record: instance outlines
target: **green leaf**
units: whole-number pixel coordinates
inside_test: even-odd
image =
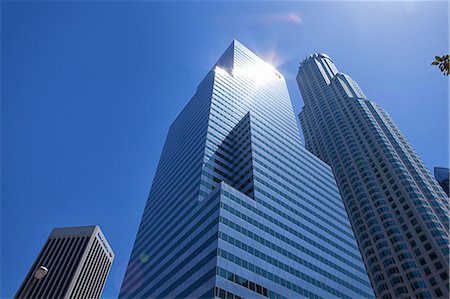
[[[435,56],[435,60],[440,62],[441,60],[442,62],[442,58],[439,56]]]
[[[435,61],[430,64],[432,65],[438,65],[440,63],[436,61]]]

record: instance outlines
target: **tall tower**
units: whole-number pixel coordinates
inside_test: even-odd
[[[377,104],[367,98],[353,79],[338,71],[331,59],[326,54],[313,54],[300,64],[297,80],[305,104],[300,114],[300,119],[307,148],[332,167],[355,234],[377,297],[384,298],[412,298],[448,297],[449,293],[448,259],[449,255],[449,235],[448,231],[449,209],[444,193],[388,114]]]
[[[237,41],[233,42],[199,85],[194,96],[171,125],[144,212],[121,290],[120,298],[265,298],[328,298],[332,297],[351,298],[374,297],[342,202],[330,168],[302,147],[284,76]]]
[[[14,298],[62,298],[66,299],[87,298],[100,298],[107,277],[114,258],[114,254],[102,232],[98,226],[86,226],[82,227],[54,228]],[[41,267],[45,267],[44,275],[36,275]]]

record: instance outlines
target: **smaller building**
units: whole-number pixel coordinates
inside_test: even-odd
[[[16,293],[15,298],[88,298],[92,299],[100,297],[114,258],[114,254],[105,237],[98,226],[84,226],[82,227],[54,228],[52,231],[22,284]]]
[[[450,170],[449,168],[439,167],[435,167],[434,170],[434,176],[439,183],[440,185],[443,189],[445,193],[449,196],[449,182]]]

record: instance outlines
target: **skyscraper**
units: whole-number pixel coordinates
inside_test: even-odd
[[[114,257],[114,254],[101,230],[98,226],[86,226],[82,227],[54,228],[51,233],[14,298],[62,298],[66,299],[89,298],[100,298],[107,277]],[[43,277],[35,274],[41,267],[45,267],[46,272]]]
[[[449,182],[450,170],[449,168],[439,167],[434,167],[434,176],[436,180],[437,180],[439,184],[443,189],[445,193],[449,196]]]
[[[330,168],[302,147],[284,76],[237,41],[233,42],[198,86],[196,93],[171,125],[144,212],[121,290],[120,298],[182,298],[186,297],[253,298],[263,297],[276,298],[328,298],[332,297],[351,298],[373,297],[373,293]]]
[[[348,76],[339,72],[330,58],[324,54],[313,54],[300,64],[297,80],[305,104],[300,114],[300,120],[307,148],[332,167],[372,283],[377,297],[384,298],[414,298],[449,297],[449,278],[448,274],[449,242],[448,226],[449,208],[445,195],[429,171],[390,117],[379,105],[367,98],[354,80]]]

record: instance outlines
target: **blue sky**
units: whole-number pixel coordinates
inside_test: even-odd
[[[197,85],[234,38],[274,65],[286,77],[295,112],[300,112],[302,100],[294,79],[300,61],[313,52],[329,53],[339,70],[355,78],[368,97],[380,103],[390,114],[429,168],[449,165],[448,148],[448,79],[430,64],[434,56],[448,53],[448,2],[259,2],[180,2],[110,1],[54,2],[5,1],[1,3],[1,100],[2,160],[1,197],[1,299],[13,296],[53,227],[99,224],[117,255],[104,291],[104,299],[117,297],[145,203],[169,125],[194,93]]]

